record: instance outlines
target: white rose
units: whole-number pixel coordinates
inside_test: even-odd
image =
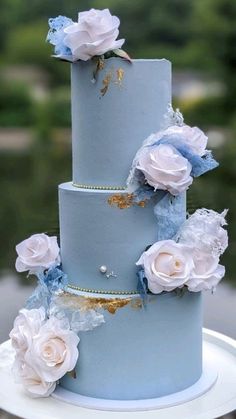
[[[143,253],[136,265],[141,265],[144,269],[150,291],[155,294],[159,294],[163,291],[171,291],[177,288],[182,288],[189,279],[192,270],[194,266],[190,248],[185,245],[177,243],[172,240],[165,240],[154,243],[147,251]]]
[[[19,314],[16,318],[14,322],[14,327],[10,333],[10,337],[12,345],[15,350],[17,355],[21,355],[23,356],[28,349],[32,343],[33,336],[38,333],[42,324],[45,319],[45,310],[42,308],[38,309],[34,309],[30,310],[24,309],[20,310]]]
[[[194,249],[193,253],[194,267],[189,280],[186,285],[187,285],[189,290],[193,292],[197,292],[205,290],[213,290],[223,277],[225,273],[225,267],[219,264],[219,257],[212,254],[208,254],[197,249]]]
[[[34,309],[30,310],[24,309],[20,310],[19,314],[14,321],[14,326],[10,334],[11,342],[15,352],[15,357],[12,369],[17,382],[23,385],[26,391],[33,397],[47,397],[54,391],[56,384],[53,382],[46,382],[37,374],[32,365],[28,365],[25,361],[25,354],[32,346],[34,336],[38,334],[41,327],[45,320],[45,311],[43,307],[39,309]]]
[[[177,195],[186,190],[192,183],[193,179],[190,174],[192,169],[192,167],[188,160],[181,155],[173,146],[161,144],[156,146],[144,147],[139,155],[136,168],[141,171],[142,171],[148,184],[152,186],[156,189],[167,190],[173,195]]]
[[[72,371],[74,368],[78,359],[79,352],[77,347],[79,342],[78,336],[72,331],[61,326],[61,321],[55,317],[51,317],[40,329],[37,335],[34,336],[31,346],[25,355],[25,360],[28,365],[32,365],[37,373],[44,382],[53,382],[58,380],[65,375],[68,371]]]
[[[187,125],[179,126],[175,125],[168,128],[164,131],[162,133],[162,137],[165,136],[178,136],[182,137],[182,141],[196,154],[200,156],[201,156],[205,155],[208,138],[204,133],[202,130],[197,127],[191,127]]]
[[[208,138],[198,127],[191,127],[187,125],[177,126],[179,125],[172,125],[167,128],[152,134],[145,139],[141,147],[137,152],[133,161],[130,173],[127,180],[127,184],[130,191],[134,190],[138,187],[137,183],[137,179],[135,177],[136,167],[138,169],[139,161],[145,153],[146,148],[162,140],[168,140],[168,143],[174,147],[177,139],[181,141],[188,146],[193,153],[202,156],[206,154],[206,149]]]
[[[47,382],[42,379],[37,373],[32,365],[28,365],[22,358],[17,357],[13,366],[13,373],[15,377],[17,383],[21,384],[29,395],[32,397],[47,397],[54,391],[56,386],[56,382]]]
[[[59,254],[60,250],[57,243],[57,236],[50,237],[43,233],[41,234],[35,234],[20,243],[16,247],[16,251],[18,255],[16,262],[16,270],[19,272],[28,271],[32,272],[36,272],[41,269],[47,269],[55,265],[60,264],[60,256]]]
[[[65,28],[64,31],[66,35],[63,41],[65,45],[71,49],[74,60],[81,60],[86,61],[90,59],[94,56],[102,55],[109,51],[121,48],[125,40],[124,39],[116,40],[119,34],[118,28],[120,24],[120,20],[116,16],[112,16],[108,9],[101,10],[91,9],[91,10],[79,13],[78,18],[78,22]]]

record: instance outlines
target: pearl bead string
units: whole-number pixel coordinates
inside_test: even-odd
[[[126,190],[126,187],[122,186],[118,187],[114,186],[98,186],[92,185],[78,184],[74,182],[71,184],[75,187],[83,189],[87,189],[104,190]]]
[[[78,286],[70,284],[69,285],[68,283],[67,288],[70,288],[74,290],[84,292],[98,294],[102,294],[121,295],[141,295],[136,291],[127,291],[103,290],[97,290],[85,288],[82,288]]]

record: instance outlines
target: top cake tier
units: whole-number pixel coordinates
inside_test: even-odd
[[[105,59],[104,67],[98,71],[96,82],[92,82],[96,61],[80,62],[73,63],[71,76],[72,90],[72,136],[73,158],[73,184],[106,187],[124,187],[134,155],[146,137],[160,129],[168,105],[171,101],[171,63],[165,59],[157,60],[133,60],[132,63],[119,58]]]

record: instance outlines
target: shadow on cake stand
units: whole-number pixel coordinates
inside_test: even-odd
[[[157,399],[152,399],[140,401],[110,401],[79,396],[64,390],[59,387],[52,397],[44,399],[30,399],[23,391],[21,386],[14,383],[13,377],[9,374],[12,362],[9,340],[0,346],[0,408],[26,419],[61,419],[67,417],[71,419],[86,418],[119,419],[121,410],[123,419],[140,418],[140,410],[145,411],[145,419],[169,419],[173,417],[184,419],[211,419],[220,417],[236,409],[236,341],[216,332],[204,329],[203,334],[204,372],[202,377],[197,383],[186,390],[171,396],[167,396]]]

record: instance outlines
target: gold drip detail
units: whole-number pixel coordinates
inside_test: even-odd
[[[136,298],[131,297],[120,299],[122,298],[114,298],[94,297],[77,295],[65,292],[59,297],[60,301],[59,303],[65,306],[69,306],[70,308],[83,310],[84,311],[93,309],[94,310],[100,309],[107,310],[110,314],[115,314],[117,310],[124,307],[129,304],[135,309],[139,309],[143,307],[142,301],[140,297]]]

